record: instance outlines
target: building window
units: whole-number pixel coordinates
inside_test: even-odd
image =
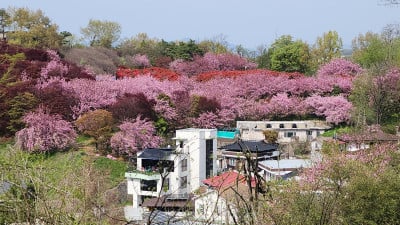
[[[179,141],[179,147],[182,148],[183,148],[183,141]]]
[[[284,135],[284,137],[288,138],[296,136],[296,132],[285,132]]]
[[[292,128],[297,128],[297,124],[292,124]]]
[[[312,136],[312,131],[308,130],[309,131],[306,131],[307,136]]]
[[[271,128],[272,127],[271,124],[266,124],[266,128]]]
[[[183,176],[185,177],[181,177],[180,180],[180,188],[186,188],[187,186],[187,176]]]
[[[279,128],[284,128],[284,124],[279,124]]]
[[[231,166],[235,166],[236,164],[236,160],[232,158],[231,157],[228,161],[228,164]]]
[[[207,140],[206,141],[206,176],[207,178],[213,176],[213,151],[214,149],[213,140],[211,139]]]
[[[186,158],[182,160],[181,163],[181,171],[183,172],[187,171],[187,159]]]
[[[157,191],[157,180],[141,180],[141,191],[149,191],[153,192]]]

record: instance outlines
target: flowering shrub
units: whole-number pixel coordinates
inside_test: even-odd
[[[152,122],[145,119],[141,119],[140,114],[133,120],[128,120],[123,122],[119,127],[120,131],[114,134],[111,139],[111,146],[113,150],[113,154],[117,156],[130,156],[134,155],[137,151],[142,150],[146,148],[157,147],[161,144],[162,139],[156,136],[156,130]]]
[[[228,53],[220,54],[216,54],[208,52],[203,57],[199,56],[194,57],[194,61],[185,61],[181,59],[176,60],[170,63],[169,68],[184,76],[194,76],[199,74],[208,72],[213,71],[219,71],[242,70],[249,70],[257,68],[257,64],[250,62],[246,59],[234,54]]]
[[[363,72],[362,68],[357,64],[345,59],[344,59],[337,58],[332,60],[328,63],[320,67],[320,68],[317,72],[317,76],[322,76],[341,75],[354,76]]]
[[[119,67],[117,70],[116,75],[118,79],[129,77],[135,77],[145,75],[149,75],[157,79],[162,80],[177,80],[179,76],[178,74],[168,69],[157,67],[153,67],[141,69],[131,69]]]
[[[348,122],[350,118],[350,112],[352,105],[348,100],[341,96],[322,97],[320,96],[313,96],[306,99],[305,102],[306,105],[311,108],[311,112],[318,116],[324,116],[327,122],[331,123],[338,124],[342,122]]]
[[[62,120],[60,115],[54,114],[50,114],[46,112],[43,108],[39,108],[38,111],[29,113],[22,119],[27,125],[27,127],[21,130],[16,133],[16,145],[20,148],[26,151],[31,152],[48,152],[52,151],[63,150],[69,147],[75,143],[76,134],[72,126],[68,121]]]
[[[150,61],[146,55],[137,54],[130,58],[128,56],[128,60],[130,60],[129,64],[130,64],[135,68],[144,68],[149,67],[151,66]]]

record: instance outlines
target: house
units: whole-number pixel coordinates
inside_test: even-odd
[[[176,209],[182,206],[189,206],[188,202],[191,198],[190,194],[201,186],[203,180],[209,177],[216,175],[217,171],[216,161],[217,141],[217,129],[199,129],[190,128],[177,130],[175,138],[176,146],[172,148],[145,149],[137,154],[136,170],[126,173],[128,194],[132,194],[133,209],[144,207],[162,209],[163,207]]]
[[[391,143],[395,144],[399,143],[400,137],[397,135],[389,134],[382,131],[379,125],[373,125],[367,127],[361,131],[354,133],[350,133],[337,135],[337,140],[341,143],[341,148],[347,151],[352,152],[358,151],[364,149],[368,149],[370,146],[381,143]]]
[[[305,142],[310,141],[319,136],[327,130],[331,128],[326,122],[317,120],[307,120],[303,121],[237,121],[236,127],[240,130],[241,138],[243,140],[264,140],[263,130],[274,130],[278,132],[278,138],[277,142],[281,144],[285,143],[289,143],[296,140],[296,141]]]
[[[249,193],[246,179],[244,175],[234,171],[228,171],[214,177],[206,179],[202,182],[206,185],[201,187],[198,194],[194,199],[195,211],[194,216],[196,221],[206,224],[232,224],[240,214],[241,209],[245,208],[244,203],[242,198],[249,199]],[[255,183],[253,180],[250,185],[255,188]]]
[[[260,170],[259,174],[267,181],[272,180],[281,179],[286,180],[295,177],[301,169],[305,168],[309,168],[312,166],[311,161],[312,160],[306,159],[284,159],[280,160],[266,160],[258,163],[258,166]]]
[[[218,171],[223,171],[231,169],[236,170],[241,170],[244,162],[246,161],[246,153],[250,156],[252,160],[262,161],[268,159],[277,159],[279,155],[278,144],[274,143],[267,143],[263,140],[259,141],[246,141],[238,140],[234,142],[234,143],[219,147],[218,151],[217,160]]]

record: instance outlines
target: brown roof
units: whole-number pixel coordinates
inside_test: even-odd
[[[192,200],[193,196],[194,195],[189,195],[189,199],[169,199],[169,195],[165,195],[158,198],[148,198],[143,201],[142,206],[145,207],[165,208],[194,208],[194,201]]]

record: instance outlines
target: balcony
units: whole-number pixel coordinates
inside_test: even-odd
[[[157,180],[161,179],[161,176],[159,172],[158,171],[144,170],[132,170],[134,171],[126,172],[124,177],[132,179],[149,180]]]

